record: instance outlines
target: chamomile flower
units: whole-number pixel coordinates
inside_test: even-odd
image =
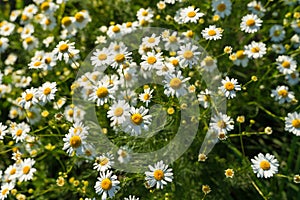
[[[181,71],[180,71],[176,74],[168,74],[165,76],[165,80],[162,82],[165,83],[164,88],[164,95],[165,93],[168,97],[170,96],[174,97],[175,95],[177,98],[186,94],[187,94],[187,88],[186,83],[190,78],[191,77],[185,78],[181,75]]]
[[[100,155],[102,156],[96,157],[95,162],[93,165],[94,167],[92,168],[100,172],[104,172],[110,169],[111,169],[111,168],[114,163],[114,156],[112,154],[108,153],[104,154]]]
[[[188,7],[183,9],[182,8],[181,15],[183,23],[187,23],[191,22],[192,23],[197,23],[200,18],[204,16],[204,13],[198,11],[200,10],[199,8],[195,8],[191,6]]]
[[[75,29],[74,22],[75,22],[75,18],[70,16],[64,16],[61,20],[61,25],[63,29],[64,30],[68,32],[68,33],[72,33]]]
[[[93,54],[90,59],[93,66],[95,67],[99,67],[105,65],[109,65],[112,61],[111,62],[112,58],[112,55],[108,48],[104,48],[106,47],[102,48],[101,50],[97,49],[93,53]]]
[[[20,166],[18,172],[18,178],[20,182],[25,181],[32,180],[33,178],[33,176],[36,171],[36,169],[32,167],[35,163],[35,159],[34,161],[32,158],[28,158],[24,160],[20,163]]]
[[[297,136],[300,136],[300,114],[296,112],[292,112],[294,113],[288,113],[286,118],[285,116],[285,130],[294,134]]]
[[[141,59],[143,60],[140,64],[143,69],[146,70],[150,71],[154,69],[157,69],[162,67],[163,63],[162,53],[149,52],[148,51],[146,55],[142,55]]]
[[[285,46],[284,48],[283,44],[272,44],[272,50],[277,54],[284,54],[286,51]]]
[[[17,163],[12,164],[14,165],[9,165],[6,169],[4,173],[5,176],[7,180],[14,182],[16,182],[16,181],[18,177],[18,167]]]
[[[225,114],[221,113],[218,114],[212,117],[212,119],[210,123],[210,127],[212,128],[219,133],[221,132],[225,133],[225,134],[234,129],[234,120],[229,116]]]
[[[179,47],[181,42],[182,42],[182,39],[178,36],[178,32],[174,31],[171,35],[168,31],[166,36],[162,34],[162,39],[165,43],[164,44],[166,50],[174,51],[178,50]]]
[[[269,178],[271,177],[278,172],[279,163],[277,159],[272,155],[268,153],[265,155],[264,155],[261,153],[258,154],[258,155],[253,158],[255,159],[251,159],[252,164],[251,166],[253,170],[253,171],[257,176],[259,178]]]
[[[122,29],[124,33],[124,34],[128,34],[136,30],[137,30],[138,26],[139,26],[138,21],[133,21],[135,22],[127,22],[122,24]]]
[[[139,198],[138,198],[133,195],[129,195],[128,199],[126,196],[124,199],[125,200],[139,200]]]
[[[266,10],[263,6],[261,2],[259,1],[254,0],[254,1],[249,2],[247,5],[248,10],[254,14],[255,14],[261,17],[264,16],[264,13]]]
[[[0,199],[2,200],[6,199],[12,189],[14,189],[15,185],[14,187],[14,183],[10,182],[11,183],[3,183],[1,186],[0,195]]]
[[[236,91],[240,91],[241,90],[241,86],[238,83],[237,79],[232,78],[230,79],[229,77],[225,77],[225,79],[222,79],[221,84],[222,82],[222,86],[219,87],[219,88],[224,94],[228,99],[234,98],[236,95]]]
[[[234,174],[234,170],[229,168],[227,170],[226,168],[224,175],[225,173],[226,178],[233,178]]]
[[[285,75],[287,74],[291,74],[295,72],[297,67],[297,63],[292,57],[284,55],[280,55],[276,60],[277,68],[279,71]]]
[[[162,66],[156,69],[156,74],[159,76],[167,76],[165,75],[170,74],[174,73],[175,69],[173,65],[169,62],[165,62]]]
[[[200,49],[199,51],[198,46],[194,45],[191,43],[187,43],[187,44],[180,46],[180,50],[177,53],[179,60],[180,60],[179,63],[181,67],[185,67],[187,66],[191,68],[195,65],[198,64],[200,58],[199,58],[201,54]]]
[[[28,109],[33,105],[37,104],[39,102],[38,99],[39,98],[38,95],[38,91],[37,89],[32,87],[33,88],[27,89],[22,93],[21,101],[20,99],[19,105],[25,109]]]
[[[97,105],[97,106],[101,106],[105,103],[107,103],[109,99],[114,99],[113,93],[115,92],[116,88],[115,86],[110,84],[107,82],[98,81],[96,86],[93,86],[93,90],[91,94],[89,96],[89,100],[91,101],[95,101]]]
[[[153,48],[157,46],[158,46],[158,45],[160,42],[160,36],[155,36],[157,35],[153,33],[150,37],[146,36],[147,37],[142,38],[142,45],[145,45],[146,48]]]
[[[17,17],[18,18],[22,12],[21,10],[12,10],[10,14],[10,16],[9,20],[12,22],[16,21]]]
[[[148,105],[151,101],[153,90],[152,88],[152,90],[149,88],[146,89],[145,88],[143,93],[139,95],[139,100],[146,104],[146,107],[148,107]]]
[[[299,83],[300,79],[299,81],[299,72],[297,71],[294,72],[290,74],[287,74],[285,77],[286,81],[287,79],[288,84],[292,85],[293,86]]]
[[[267,50],[266,45],[262,42],[258,42],[252,41],[251,44],[245,46],[245,49],[244,54],[245,54],[249,57],[247,58],[253,58],[255,59],[263,57],[266,54]]]
[[[212,9],[215,13],[215,15],[217,15],[221,17],[221,18],[225,18],[225,17],[230,15],[231,14],[231,10],[232,4],[230,0],[213,0],[212,3]]]
[[[129,61],[131,60],[131,58],[132,52],[129,52],[127,49],[127,47],[122,45],[123,46],[116,46],[114,47],[114,51],[112,56],[113,58],[113,62],[111,64],[112,67],[116,69],[119,67],[121,67]],[[113,47],[109,47],[110,50]],[[116,49],[117,48],[119,49]]]
[[[86,144],[85,138],[86,140],[86,134],[84,134],[84,132],[79,131],[79,133],[74,131],[69,131],[69,133],[67,134],[65,134],[65,136],[63,139],[64,144],[63,149],[64,150],[71,156],[75,151],[76,155],[84,155],[85,151],[85,147],[84,147]]]
[[[288,90],[290,89],[286,86],[276,86],[278,87],[274,90],[272,90],[271,97],[275,98],[275,101],[278,101],[279,104],[282,104],[286,102],[289,103],[294,99],[295,99],[294,93],[291,91]]]
[[[12,34],[15,28],[15,24],[8,22],[7,22],[1,26],[0,29],[0,35],[4,36],[8,36]]]
[[[172,182],[173,178],[173,173],[171,168],[168,168],[168,165],[165,165],[162,160],[154,164],[154,166],[148,165],[150,171],[146,171],[145,173],[146,177],[145,180],[146,180],[149,187],[156,187],[156,189],[163,189],[164,185],[167,185],[167,182]]]
[[[77,28],[82,29],[87,25],[87,23],[91,22],[91,18],[88,11],[87,10],[83,10],[78,12],[77,12],[74,17],[75,19],[74,24]]]
[[[141,21],[151,21],[152,17],[153,19],[154,14],[152,9],[151,8],[147,8],[147,9],[142,8],[138,10],[136,15],[138,20]]]
[[[5,135],[7,135],[5,134],[9,132],[8,131],[7,126],[2,124],[2,122],[0,122],[0,140],[3,140]]]
[[[52,31],[57,25],[57,22],[55,17],[51,15],[50,16],[44,15],[40,21],[40,25],[41,25],[43,30],[48,30]]]
[[[0,53],[6,52],[5,51],[9,46],[9,39],[4,37],[1,37],[0,40]]]
[[[202,68],[203,67],[205,71],[211,72],[215,70],[216,68],[217,70],[217,60],[213,58],[210,56],[206,56],[201,62],[200,64]]]
[[[122,37],[124,33],[123,32],[122,28],[124,28],[119,24],[115,24],[117,25],[113,25],[108,28],[107,35],[112,39],[117,39]]]
[[[117,180],[117,176],[115,175],[113,175],[112,171],[109,171],[109,170],[105,172],[100,172],[100,177],[98,177],[98,181],[96,183],[94,187],[96,192],[98,195],[102,195],[101,199],[104,200],[108,199],[106,198],[111,198],[115,196],[115,193],[121,188],[118,186],[120,182]]]
[[[285,37],[285,33],[286,33],[283,26],[281,25],[274,25],[270,28],[269,33],[270,38],[271,36],[271,41],[274,42],[279,42],[283,41]]]
[[[128,103],[124,100],[120,100],[116,102],[110,107],[108,112],[107,113],[107,117],[110,118],[111,122],[111,126],[113,127],[114,126],[123,124],[130,115],[129,110],[130,112],[130,107]]]
[[[17,126],[10,127],[10,131],[14,140],[17,142],[15,143],[22,142],[26,139],[26,138],[28,134],[30,131],[30,126],[24,122],[22,122],[16,125]]]
[[[131,151],[132,153],[131,148],[130,150],[127,146],[123,146],[122,148],[121,146],[117,152],[118,156],[118,161],[121,163],[128,163],[130,161],[131,157]]]
[[[39,94],[38,97],[39,95],[39,101],[40,99],[42,103],[50,102],[51,101],[55,98],[55,94],[57,90],[56,86],[56,82],[47,82],[43,84],[38,90]]]
[[[200,91],[200,94],[197,95],[198,99],[199,102],[202,107],[203,105],[203,109],[204,107],[205,109],[209,107],[210,105],[211,96],[212,92],[207,89],[203,90],[205,91]]]
[[[236,58],[233,62],[235,65],[245,67],[248,65],[249,60],[247,55],[246,55],[244,50],[239,50],[237,51],[233,54]]]
[[[39,43],[39,41],[36,37],[32,36],[29,36],[23,40],[22,45],[25,50],[30,51],[37,47]]]
[[[56,47],[52,52],[57,59],[57,60],[61,60],[64,59],[66,63],[67,62],[68,62],[71,55],[75,55],[79,53],[79,50],[75,49],[74,42],[69,43],[69,40],[65,40],[67,41],[60,41],[57,45]]]
[[[31,69],[44,69],[46,68],[46,64],[39,59],[36,59],[32,60],[28,65],[30,70]]]
[[[148,114],[149,110],[142,106],[138,108],[136,108],[132,106],[130,112],[130,116],[126,121],[123,125],[124,130],[132,136],[137,136],[141,135],[142,131],[145,130],[149,130],[149,125],[151,124],[152,116]]]
[[[262,25],[262,21],[263,22],[257,15],[253,14],[247,14],[246,16],[242,17],[242,21],[240,25],[241,30],[247,33],[254,33],[258,31]]]
[[[204,29],[201,33],[204,39],[205,38],[207,40],[218,40],[222,38],[222,35],[223,29],[215,27],[217,26],[215,25],[210,25],[209,27]]]

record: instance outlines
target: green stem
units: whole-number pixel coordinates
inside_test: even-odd
[[[254,181],[251,181],[252,184],[257,191],[264,200],[268,200],[268,198],[264,196],[264,195],[260,189],[259,188]]]
[[[240,142],[243,155],[244,158],[245,156],[244,146],[243,142],[242,135],[240,134]],[[239,122],[239,133],[242,133],[241,132],[241,125]]]

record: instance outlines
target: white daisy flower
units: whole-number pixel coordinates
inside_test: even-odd
[[[60,41],[58,45],[56,47],[52,52],[58,60],[60,60],[64,59],[66,63],[67,62],[68,62],[70,57],[75,55],[79,53],[79,50],[75,49],[74,42],[70,43],[69,44],[69,40],[65,40],[67,41]]]
[[[205,28],[205,29],[201,31],[202,36],[207,40],[218,40],[222,38],[222,34],[223,30],[222,28],[217,28],[216,25],[211,25],[207,28]]]
[[[148,105],[151,101],[153,90],[152,88],[152,90],[149,88],[146,89],[145,88],[143,93],[139,95],[139,100],[146,104],[146,107],[148,107]]]
[[[108,170],[109,171],[104,172],[100,172],[100,177],[98,177],[98,181],[96,183],[94,187],[97,194],[99,195],[103,194],[102,195],[101,199],[104,200],[108,199],[106,198],[111,198],[115,196],[115,193],[121,188],[118,186],[120,182],[117,180],[117,176],[112,174],[112,172]]]
[[[294,99],[295,99],[294,92],[288,90],[290,89],[286,86],[276,86],[278,87],[274,90],[272,90],[271,97],[275,98],[275,101],[278,101],[279,104],[282,104],[286,102],[289,103]]]
[[[181,71],[180,71],[176,74],[168,74],[165,76],[165,80],[162,82],[165,84],[164,87],[164,95],[165,93],[168,97],[170,96],[174,97],[175,95],[177,98],[186,94],[187,92],[186,83],[190,78],[191,77],[185,78],[181,75]]]
[[[22,91],[21,98],[21,99],[19,103],[20,106],[25,109],[29,109],[31,106],[36,104],[39,103],[38,98],[39,98],[38,94],[38,90],[37,89],[32,87],[33,88],[27,89],[23,92]]]
[[[255,14],[261,17],[264,16],[264,13],[266,10],[263,6],[261,2],[259,1],[254,0],[254,1],[249,2],[247,5],[248,10],[254,14]]]
[[[222,82],[222,86],[219,87],[219,88],[224,94],[228,99],[233,98],[236,96],[236,91],[240,91],[241,90],[241,86],[238,83],[237,79],[232,78],[231,80],[229,77],[225,77],[225,79],[222,79],[221,84]]]
[[[105,48],[104,46],[104,48],[100,50],[99,49],[95,49],[97,50],[93,52],[93,54],[90,59],[93,66],[95,67],[99,67],[105,65],[109,65],[112,61],[112,55],[108,48]]]
[[[2,124],[2,122],[0,122],[0,140],[3,140],[5,135],[6,135],[7,132],[8,134],[8,130],[6,125]]]
[[[132,136],[137,136],[141,135],[143,129],[147,131],[149,128],[150,123],[151,125],[152,116],[147,113],[150,111],[142,106],[138,108],[136,108],[132,106],[130,112],[130,118],[127,118],[127,120],[123,125],[124,130]]]
[[[100,172],[104,172],[110,169],[111,169],[112,165],[114,165],[114,156],[112,154],[108,153],[104,154],[100,155],[102,156],[96,157],[95,162],[93,165],[94,167],[92,168]]]
[[[28,51],[30,51],[37,47],[39,43],[39,41],[36,37],[32,36],[28,36],[30,37],[25,38],[22,43],[23,48]]]
[[[285,46],[284,48],[283,44],[272,44],[272,50],[277,54],[284,54],[286,51]]]
[[[229,16],[231,14],[231,10],[232,4],[230,0],[213,0],[212,3],[212,9],[215,13],[215,15],[217,15],[221,17],[222,18],[226,17],[224,16]]]
[[[227,114],[220,113],[212,117],[212,119],[210,123],[210,127],[219,133],[221,132],[225,133],[225,134],[234,129],[234,121],[231,117],[226,115]]]
[[[9,46],[8,41],[9,43],[9,39],[4,37],[1,37],[0,40],[0,53],[6,52],[5,51]]]
[[[28,24],[24,26],[22,31],[21,34],[21,38],[24,39],[30,36],[34,33],[35,29],[34,31],[34,26],[32,24]]]
[[[294,31],[299,34],[300,32],[300,22],[298,20],[294,20],[291,22],[291,26]]]
[[[201,62],[200,64],[202,68],[204,68],[205,71],[211,72],[215,70],[216,68],[217,70],[217,60],[213,58],[210,56],[206,56]]]
[[[109,111],[107,112],[107,116],[109,119],[110,117],[111,123],[112,128],[114,126],[123,124],[130,115],[129,110],[130,112],[130,107],[128,103],[124,100],[120,100],[114,103],[114,104],[110,106]]]
[[[247,15],[242,17],[242,23],[241,21],[240,26],[241,30],[247,33],[254,33],[258,31],[261,28],[262,24],[263,21],[256,15],[254,14],[247,14]]]
[[[142,38],[142,45],[145,45],[146,48],[153,48],[157,46],[158,46],[158,45],[160,42],[160,36],[155,36],[157,35],[153,33],[150,37],[146,36],[147,37]]]
[[[20,166],[18,172],[18,178],[20,182],[25,181],[32,180],[33,178],[33,176],[36,171],[36,169],[32,167],[35,163],[35,159],[34,161],[32,158],[28,158],[24,160],[20,163]]]
[[[252,41],[251,44],[247,45],[243,48],[245,48],[244,55],[245,53],[248,57],[249,58],[253,58],[255,59],[263,57],[266,54],[267,50],[266,45],[262,42],[258,42]]]
[[[36,106],[34,106],[28,110],[26,110],[26,118],[29,123],[33,125],[34,124],[38,123],[41,119],[41,111],[40,107]]]
[[[28,134],[30,131],[30,126],[24,122],[22,122],[16,125],[17,126],[10,127],[10,131],[14,140],[17,142],[15,143],[22,142],[26,139],[26,138]]]
[[[143,9],[145,8],[140,8],[137,12],[137,14],[136,15],[138,20],[141,21],[151,21],[152,17],[153,19],[154,14],[152,9],[151,8]]]
[[[296,136],[300,136],[300,114],[296,112],[292,112],[294,113],[288,113],[286,118],[285,116],[285,131],[291,132],[292,133],[296,135]]]
[[[63,31],[65,31],[67,33],[71,33],[75,31],[76,32],[74,23],[75,21],[75,17],[65,16],[61,19],[61,25],[63,29]]]
[[[8,196],[8,195],[13,188],[14,190],[15,185],[14,187],[14,183],[10,182],[11,183],[3,183],[1,186],[0,195],[0,199],[3,200],[7,198]]]
[[[245,67],[248,65],[249,60],[247,56],[244,51],[245,50],[239,50],[236,52],[232,54],[236,57],[236,58],[233,62],[235,65]]]
[[[150,70],[161,68],[163,65],[162,51],[161,53],[156,53],[152,51],[153,52],[147,52],[147,54],[146,55],[142,55],[141,59],[143,60],[140,64],[143,69],[145,70],[152,71]]]
[[[65,134],[65,136],[63,139],[64,145],[62,149],[67,151],[65,152],[67,153],[71,156],[75,151],[76,155],[84,155],[85,151],[85,147],[84,147],[86,144],[85,138],[86,140],[86,134],[80,131],[77,131],[80,133],[75,132],[74,130],[72,131],[70,131],[70,129],[68,134]]]
[[[146,171],[145,173],[146,177],[145,180],[146,180],[149,187],[156,187],[156,189],[163,189],[164,185],[167,185],[167,182],[172,182],[173,178],[173,173],[171,168],[168,168],[168,165],[165,165],[162,160],[154,164],[154,166],[148,165],[150,171]]]
[[[31,69],[44,69],[46,68],[46,64],[39,59],[36,59],[32,60],[28,65],[30,70]]]
[[[117,25],[113,25],[109,27],[107,32],[106,32],[108,36],[112,39],[116,39],[121,38],[124,34],[122,29],[123,27],[119,24],[115,24]]]
[[[115,99],[115,96],[114,98],[113,94],[116,90],[116,89],[115,85],[112,85],[107,82],[98,81],[96,86],[93,86],[93,90],[91,94],[89,96],[89,100],[91,101],[95,101],[97,105],[97,106],[101,106],[108,102],[109,99]]]
[[[40,25],[41,25],[43,30],[47,30],[51,31],[57,26],[57,22],[55,17],[51,15],[47,16],[49,15],[44,15],[40,21]]]
[[[281,25],[273,25],[269,30],[269,36],[271,37],[271,41],[274,42],[279,42],[283,41],[285,37],[285,33],[286,33],[283,26]]]
[[[139,25],[138,21],[133,21],[135,22],[127,22],[122,24],[122,29],[124,33],[124,34],[128,34],[136,30],[137,30],[137,29]]]
[[[111,64],[112,67],[116,69],[123,66],[125,64],[129,61],[131,60],[131,58],[132,52],[128,52],[127,49],[127,47],[118,46],[119,49],[117,50],[118,49],[114,49],[115,51],[113,54],[113,62]],[[112,47],[108,48],[111,49],[111,48]],[[114,47],[116,48],[116,46]]]
[[[8,36],[12,34],[15,28],[15,24],[9,22],[5,22],[0,28],[0,35],[4,36]]]
[[[210,105],[211,96],[212,92],[207,89],[203,90],[205,91],[200,91],[200,94],[197,95],[198,99],[199,102],[202,107],[203,105],[203,109],[204,107],[205,109],[209,107]]]
[[[285,77],[285,79],[289,82],[287,83],[293,86],[298,84],[300,80],[299,79],[299,72],[297,71],[294,72],[290,74],[287,74]]]
[[[253,170],[256,174],[258,178],[269,178],[271,177],[278,172],[279,163],[276,158],[272,155],[268,153],[265,155],[264,155],[261,153],[258,154],[258,155],[253,158],[255,159],[251,159],[252,164],[251,166]]]
[[[77,27],[79,29],[83,29],[87,24],[87,23],[91,22],[91,18],[88,11],[87,10],[83,10],[78,12],[77,12],[74,17],[75,19],[74,23],[75,27]]]
[[[284,55],[280,55],[276,60],[277,68],[281,73],[285,75],[287,74],[291,74],[295,72],[297,67],[297,63],[292,57]]]
[[[124,199],[125,200],[139,200],[139,198],[134,196],[135,195],[129,195],[128,199],[126,196]]]
[[[158,76],[167,76],[165,75],[170,74],[174,73],[175,69],[173,65],[169,62],[165,62],[161,67],[156,69],[157,70],[156,73]],[[179,59],[178,62],[179,64]]]
[[[50,15],[56,11],[59,7],[58,5],[52,2],[44,1],[46,2],[41,3],[40,8],[43,14],[44,13]]]
[[[15,182],[16,182],[17,179],[19,174],[18,173],[19,168],[18,167],[17,163],[12,164],[14,165],[9,165],[6,169],[4,173],[5,178],[10,181]]]
[[[87,135],[89,134],[88,129],[89,131],[89,127],[85,126],[81,121],[75,121],[75,122],[71,128],[70,126],[69,133],[75,134],[74,135],[78,134]]]
[[[189,6],[189,7],[182,9],[181,14],[181,18],[182,16],[183,23],[187,23],[191,22],[192,23],[197,23],[200,18],[204,16],[204,13],[198,11],[201,9],[197,8],[192,7],[194,6]]]
[[[123,146],[122,148],[121,146],[117,152],[118,156],[118,161],[121,163],[128,163],[130,161],[131,157],[131,151],[127,146]]]
[[[179,60],[180,60],[179,63],[181,67],[185,67],[187,66],[191,68],[194,66],[192,65],[197,65],[199,61],[199,57],[201,54],[201,53],[198,48],[198,46],[194,45],[191,43],[187,43],[187,44],[180,46],[180,50],[177,53]]]
[[[10,16],[9,21],[14,22],[18,17],[19,16],[21,15],[22,11],[20,10],[12,10],[10,14]]]

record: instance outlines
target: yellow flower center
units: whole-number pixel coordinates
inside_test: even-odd
[[[24,166],[23,169],[23,174],[28,174],[30,170],[30,166]]]
[[[296,128],[300,128],[300,119],[296,119],[292,120],[292,126]]]
[[[100,160],[100,165],[102,166],[106,165],[109,161],[109,159],[105,157],[101,159]]]
[[[98,59],[102,61],[102,60],[106,60],[107,59],[107,55],[105,54],[99,54],[98,57]]]
[[[217,122],[217,126],[222,129],[225,128],[226,128],[227,125],[226,124],[223,120],[221,120]]]
[[[187,16],[190,18],[192,18],[196,16],[196,12],[195,11],[191,11],[187,13]]]
[[[183,57],[186,59],[191,59],[194,55],[192,51],[188,50],[184,52]]]
[[[33,43],[33,39],[30,37],[29,37],[25,39],[25,41],[28,45],[29,44]]]
[[[78,148],[81,144],[81,140],[80,136],[76,135],[75,135],[71,137],[70,140],[70,146],[73,148]]]
[[[288,61],[284,61],[282,64],[283,67],[286,68],[290,68],[290,62]]]
[[[45,96],[46,95],[49,95],[51,92],[51,88],[47,87],[48,88],[45,88],[43,92]]]
[[[69,110],[68,111],[68,116],[73,117],[74,113],[75,112],[71,109]]]
[[[222,3],[218,5],[217,8],[218,11],[222,12],[226,9],[226,5],[223,3]]]
[[[216,31],[214,30],[209,30],[208,33],[209,36],[215,36],[216,35]]]
[[[164,177],[164,172],[162,170],[158,169],[159,170],[155,170],[153,176],[154,174],[154,178],[158,181],[162,180]]]
[[[27,95],[26,93],[25,100],[27,101],[31,101],[33,97],[33,94],[32,93],[28,93]]]
[[[10,171],[10,175],[14,175],[16,172],[16,168],[12,168]]]
[[[22,14],[21,19],[23,21],[27,21],[28,20],[28,16],[24,14]]]
[[[125,55],[123,54],[117,54],[115,57],[115,61],[119,63],[121,63],[125,61]]]
[[[182,82],[179,78],[175,77],[176,78],[171,79],[170,83],[170,87],[174,89],[179,89],[181,86]]]
[[[210,101],[210,95],[204,95],[203,98],[204,101]]]
[[[145,99],[143,100],[149,100],[150,99],[150,95],[149,94],[145,94],[143,98]]]
[[[231,177],[233,176],[233,171],[231,170],[226,170],[226,176]]]
[[[227,82],[224,84],[224,88],[229,91],[235,90],[234,89],[235,87],[233,83],[229,82]]]
[[[69,47],[68,44],[62,44],[61,46],[60,44],[59,51],[62,52],[67,52]]]
[[[147,58],[147,62],[150,64],[152,64],[156,63],[157,60],[156,57],[152,56],[150,56]]]
[[[148,11],[143,11],[142,14],[142,16],[147,16],[148,15]]]
[[[141,114],[137,113],[136,113],[132,115],[131,118],[132,122],[137,125],[139,125],[143,122],[143,118]]]
[[[70,17],[66,16],[65,18],[64,16],[61,22],[65,27],[66,25],[66,27],[71,25],[72,21]]]
[[[279,36],[281,33],[281,31],[279,30],[275,30],[277,31],[274,31],[273,35],[275,36]]]
[[[42,9],[40,10],[47,11],[50,7],[50,6],[49,2],[43,2],[40,7]]]
[[[118,27],[117,25],[113,27],[112,30],[115,34],[116,33],[120,32],[120,30],[119,25]]]
[[[1,47],[3,43],[0,39],[0,47]]]
[[[51,63],[51,59],[52,58],[49,57],[45,58],[44,62],[47,64],[50,64]]]
[[[127,28],[132,27],[132,22],[127,22],[126,25]]]
[[[84,15],[81,13],[76,13],[75,16],[76,21],[81,23],[82,22],[84,21]]]
[[[260,11],[261,8],[260,5],[259,6],[258,4],[254,6],[254,9],[258,11]]]
[[[37,67],[41,65],[43,63],[39,61],[38,61],[34,63],[34,66]]]
[[[34,113],[29,111],[27,113],[27,117],[30,119],[34,118]]]
[[[177,41],[177,37],[175,36],[170,36],[169,39],[170,42],[172,43]]]
[[[270,168],[270,163],[266,160],[264,160],[260,162],[260,168],[264,170],[269,170]]]
[[[99,98],[103,98],[107,96],[108,94],[109,93],[107,88],[105,87],[101,87],[97,89],[96,94],[98,97]]]
[[[110,190],[112,187],[112,181],[108,178],[106,178],[102,180],[101,184],[101,188],[104,190]]]
[[[3,196],[7,194],[9,191],[10,190],[6,188],[4,189],[3,189],[1,193]]]
[[[214,61],[212,57],[207,57],[206,59],[205,57],[205,62],[206,66],[212,66],[214,63]]]
[[[255,24],[255,20],[253,19],[249,19],[246,21],[246,25],[249,26],[254,26]]]
[[[251,50],[252,53],[258,53],[260,50],[260,48],[258,47],[253,47]]]
[[[172,65],[177,66],[179,64],[179,60],[175,59],[174,59],[171,61]]]
[[[278,91],[278,95],[283,97],[287,97],[288,93],[287,90],[283,89]]]
[[[124,73],[125,80],[130,81],[132,79],[132,75],[130,73],[126,73],[125,75]]]
[[[124,111],[123,108],[119,107],[115,109],[114,114],[114,115],[118,117],[122,115]]]
[[[51,20],[50,19],[46,19],[45,22],[45,23],[47,26],[51,24]]]
[[[154,43],[155,42],[155,38],[151,37],[148,39],[149,44],[150,43]]]
[[[244,51],[242,50],[238,50],[236,53],[236,55],[237,59],[241,59],[241,60],[245,58]]]

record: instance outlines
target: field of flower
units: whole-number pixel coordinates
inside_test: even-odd
[[[244,1],[230,0],[156,0],[152,1],[132,0],[107,1],[103,0],[16,0],[12,1],[0,1],[0,163],[0,200],[7,199],[59,200],[72,199],[89,200],[99,199],[146,200],[150,199],[179,200],[224,199],[228,200],[245,199],[270,199],[287,200],[300,199],[300,104],[299,70],[300,38],[300,0],[248,0]]]

